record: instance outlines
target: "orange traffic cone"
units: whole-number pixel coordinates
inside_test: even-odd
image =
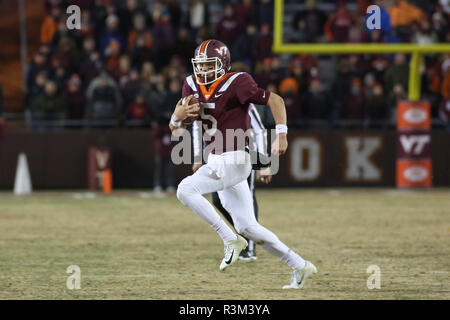
[[[104,170],[103,175],[103,193],[106,194],[110,194],[112,191],[112,172],[109,168],[108,170]]]

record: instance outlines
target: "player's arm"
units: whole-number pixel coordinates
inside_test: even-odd
[[[270,108],[276,124],[276,130],[277,136],[272,146],[272,154],[280,155],[285,153],[288,145],[287,140],[287,118],[284,100],[278,95],[272,92],[259,88],[251,76],[246,73],[244,73],[237,78],[236,91],[236,95],[241,103],[252,103],[262,105],[268,105]]]
[[[272,146],[272,153],[278,155],[284,154],[286,151],[288,146],[287,137],[287,118],[285,104],[283,98],[274,92],[270,92],[268,103],[275,121],[276,127],[276,138]]]
[[[188,105],[193,96],[191,95],[185,98],[187,99],[182,98],[179,100],[171,117],[170,121],[169,126],[172,132],[177,129],[185,129],[186,125],[182,123],[186,118],[198,116],[198,113],[200,109],[199,103]]]

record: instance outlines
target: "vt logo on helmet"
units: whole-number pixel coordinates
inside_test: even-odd
[[[225,44],[217,40],[209,39],[200,44],[195,51],[194,58],[191,59],[196,80],[199,85],[205,85],[210,84],[216,81],[226,74],[231,68],[230,63],[231,59],[229,50]]]

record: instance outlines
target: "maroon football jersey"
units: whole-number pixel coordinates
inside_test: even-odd
[[[249,104],[267,105],[270,92],[259,87],[250,75],[244,72],[237,73],[228,73],[218,80],[207,87],[196,83],[193,75],[187,77],[184,83],[182,91],[182,97],[193,95],[200,101],[202,108],[200,119],[202,122],[202,134],[212,137],[205,139],[206,146],[216,141],[217,137],[222,137],[222,144],[215,143],[212,153],[218,154],[228,151],[234,151],[240,149],[249,144],[246,137],[244,146],[238,143],[238,138],[233,136],[232,142],[230,134],[227,142],[227,129],[237,130],[242,129],[245,133],[250,127],[250,117],[248,113]],[[220,149],[218,145],[222,146]]]

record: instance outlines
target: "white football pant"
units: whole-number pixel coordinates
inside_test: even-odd
[[[258,223],[254,215],[253,200],[246,180],[252,170],[251,166],[250,155],[244,151],[224,152],[220,155],[210,154],[207,163],[198,169],[194,174],[183,179],[178,186],[177,196],[180,201],[191,209],[214,229],[225,242],[235,240],[236,236],[215,210],[212,205],[203,195],[217,191],[224,208],[231,214],[236,232],[252,240],[257,244],[261,245],[265,250],[281,259],[294,269],[304,268],[305,261],[278,239],[276,235]]]

